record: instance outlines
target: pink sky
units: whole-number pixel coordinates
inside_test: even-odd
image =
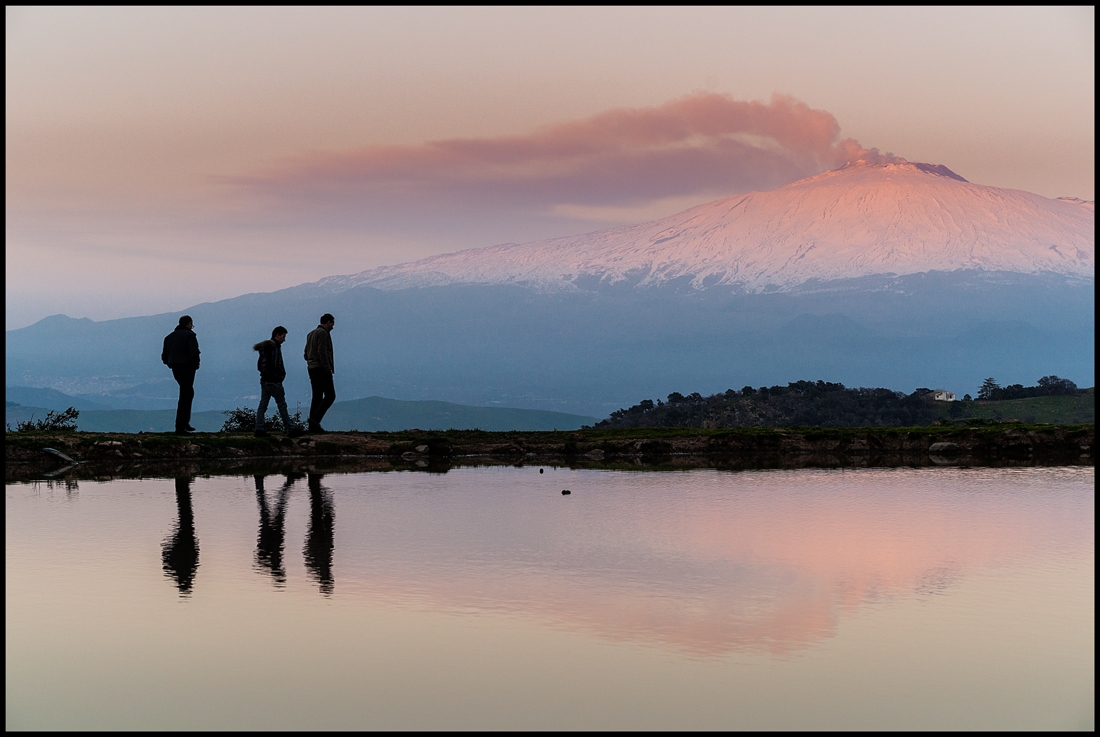
[[[819,8],[511,8],[218,9],[10,8],[6,9],[6,323],[9,330],[57,313],[100,319],[159,312],[466,248],[553,237],[646,220],[736,192],[771,188],[852,159],[861,146],[917,161],[945,164],[971,181],[1056,196],[1094,197],[1094,12],[1092,8]]]

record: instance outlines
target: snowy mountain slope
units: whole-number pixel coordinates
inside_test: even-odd
[[[648,286],[686,277],[696,289],[723,283],[754,292],[769,288],[790,289],[809,280],[830,280],[881,274],[904,274],[965,269],[1027,273],[1049,273],[1094,278],[1095,204],[1072,198],[1050,199],[1023,191],[972,184],[943,166],[914,163],[875,165],[859,162],[769,191],[728,197],[648,223],[526,244],[506,244],[459,252],[322,280],[318,285],[337,292],[363,284],[386,290],[461,283],[526,285],[541,291],[573,290],[581,276]]]

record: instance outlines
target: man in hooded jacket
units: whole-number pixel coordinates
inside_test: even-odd
[[[259,353],[257,365],[260,374],[261,398],[256,414],[255,435],[259,437],[268,435],[264,428],[266,412],[271,398],[274,398],[285,430],[290,438],[303,435],[303,430],[290,420],[284,390],[282,383],[286,375],[281,349],[288,332],[284,326],[278,326],[272,330],[271,339],[255,344],[252,348]]]

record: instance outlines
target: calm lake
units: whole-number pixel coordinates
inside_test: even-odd
[[[455,468],[444,474],[413,472],[239,476],[8,484],[6,488],[6,727],[10,729],[583,729],[1092,729],[1094,725],[1094,467],[641,472],[531,467]]]

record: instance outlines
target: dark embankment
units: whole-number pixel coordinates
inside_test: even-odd
[[[8,481],[48,477],[146,476],[171,475],[183,466],[201,473],[247,473],[304,467],[337,470],[423,470],[444,472],[454,466],[493,464],[539,464],[622,469],[844,467],[954,465],[1093,465],[1095,425],[1050,426],[1012,423],[969,426],[946,425],[908,428],[803,428],[689,429],[647,428],[554,432],[410,431],[394,433],[335,433],[291,439],[279,435],[257,439],[250,434],[198,433],[193,435],[62,432],[6,434],[6,477]]]

